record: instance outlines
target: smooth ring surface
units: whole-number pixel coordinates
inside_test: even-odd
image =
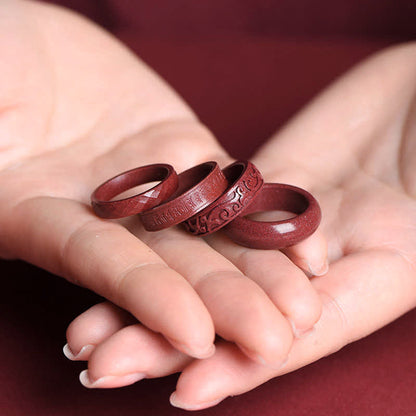
[[[97,216],[104,218],[120,218],[140,213],[153,207],[168,199],[177,189],[178,185],[178,177],[173,167],[168,164],[153,164],[136,168],[122,173],[108,180],[99,186],[91,195],[91,201],[92,207]],[[155,181],[162,181],[158,184],[145,192],[127,198],[116,200],[111,200],[117,195],[127,190],[139,185]]]
[[[216,162],[210,161],[193,167],[183,172],[178,175],[178,189],[166,202],[140,214],[140,218],[144,226],[147,231],[158,231],[180,223],[184,221],[202,210],[218,198],[224,192],[228,185],[227,180]]]
[[[188,231],[195,235],[203,236],[214,232],[220,229],[239,215],[255,198],[258,192],[262,187],[264,182],[261,174],[255,166],[250,161],[236,161],[223,169],[223,173],[228,181],[229,185],[226,191],[215,201],[197,214],[185,221],[183,224]]]
[[[261,190],[252,204],[238,217],[224,227],[224,232],[235,242],[246,247],[260,249],[281,249],[296,244],[311,235],[318,228],[321,218],[321,211],[318,203],[312,195],[303,189],[293,186],[285,184],[266,183]],[[252,220],[244,217],[251,213],[274,210],[288,211],[297,214],[295,217],[286,220],[266,222]]]

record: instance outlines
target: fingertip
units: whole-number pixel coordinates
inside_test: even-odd
[[[130,385],[145,378],[147,376],[143,373],[134,373],[122,375],[110,375],[101,377],[95,380],[92,379],[90,374],[88,370],[83,370],[79,376],[79,380],[82,385],[87,388],[115,388]]]
[[[285,358],[280,358],[271,362],[267,362],[260,354],[254,351],[248,349],[243,346],[239,345],[238,346],[243,353],[249,358],[256,363],[263,366],[268,367],[274,370],[279,370],[283,367],[284,367],[288,360],[288,356],[285,354],[281,356]]]
[[[210,407],[214,406],[219,403],[223,400],[225,399],[225,397],[212,401],[208,402],[194,403],[185,402],[180,400],[177,396],[177,395],[176,391],[171,394],[171,395],[169,400],[171,405],[178,408],[185,410],[192,411],[201,410]]]
[[[308,281],[308,285],[303,290],[295,299],[297,301],[293,301],[287,304],[286,309],[286,317],[292,327],[292,331],[295,338],[300,338],[304,336],[312,330],[314,326],[319,320],[321,316],[323,307],[321,298]]]
[[[65,344],[62,350],[64,356],[70,360],[75,360],[76,355],[72,352],[68,344],[69,343]]]
[[[170,401],[173,406],[188,410],[197,410],[213,406],[228,397],[240,394],[251,389],[251,385],[258,379],[259,374],[264,373],[268,375],[274,374],[277,372],[268,367],[259,365],[247,357],[235,344],[224,341],[219,341],[217,348],[217,352],[214,357],[206,360],[195,360],[184,369],[178,379],[175,392],[171,396]]]
[[[79,375],[79,380],[82,385],[87,388],[91,388],[93,383],[90,380],[88,370],[86,369],[87,370],[83,370]]]
[[[299,243],[282,251],[299,267],[310,275],[313,276],[321,276],[327,273],[329,268],[328,257],[328,252],[327,241],[322,232],[318,229],[315,233]]]
[[[284,316],[279,313],[277,319],[270,326],[258,331],[256,337],[245,337],[244,339],[240,339],[236,344],[243,354],[255,363],[269,368],[275,370],[280,369],[285,362],[294,340],[291,328]]]
[[[324,260],[320,259],[317,260],[316,263],[307,261],[309,273],[313,276],[322,276],[326,274],[328,272],[329,268],[329,263],[327,257],[325,257]]]
[[[65,357],[72,361],[84,361],[88,360],[88,359],[95,347],[94,345],[84,345],[79,352],[75,353],[73,351],[69,345],[68,343],[64,345],[63,349],[63,353]]]
[[[108,338],[133,320],[129,313],[108,302],[104,302],[95,305],[83,312],[70,323],[66,331],[66,338],[68,343],[64,347],[63,352],[66,357],[71,360],[87,360],[93,349]]]
[[[179,341],[172,338],[166,337],[166,338],[173,347],[189,356],[199,359],[205,359],[210,357],[215,354],[215,346],[213,343],[209,345],[202,347],[197,347],[189,345]]]
[[[315,325],[313,325],[309,327],[303,328],[298,325],[296,325],[294,321],[290,318],[289,317],[287,318],[292,327],[293,334],[295,338],[300,339],[304,338],[311,334],[315,331]]]

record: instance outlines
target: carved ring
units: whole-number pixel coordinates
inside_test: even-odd
[[[228,185],[227,180],[216,162],[210,161],[193,167],[183,172],[178,175],[178,189],[167,201],[147,211],[143,212],[139,215],[144,227],[148,231],[158,231],[180,223],[186,220],[199,212],[216,200],[224,192]]]
[[[227,189],[217,200],[201,211],[183,223],[186,229],[193,234],[201,236],[210,234],[222,228],[236,217],[246,208],[250,205],[263,185],[263,179],[257,168],[250,161],[236,161],[222,170],[229,184]]]

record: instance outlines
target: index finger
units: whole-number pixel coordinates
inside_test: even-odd
[[[9,233],[14,250],[21,258],[92,290],[132,313],[136,318],[153,331],[160,332],[181,351],[198,358],[207,357],[214,352],[214,327],[210,316],[205,306],[190,284],[178,273],[170,268],[155,252],[119,224],[99,219],[92,215],[88,207],[80,203],[62,198],[44,197],[36,197],[19,203],[14,209],[13,223],[18,222],[10,230],[19,230],[19,233]]]

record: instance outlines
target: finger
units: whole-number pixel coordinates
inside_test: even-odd
[[[102,302],[88,309],[71,322],[66,331],[67,344],[64,346],[63,351],[66,357],[71,360],[88,360],[94,348],[115,333],[126,326],[131,325],[137,321],[131,314],[109,302]]]
[[[253,250],[233,243],[224,235],[218,234],[207,239],[211,245],[233,262],[234,265],[248,277],[259,285],[288,320],[292,326],[293,332],[296,337],[301,336],[311,330],[320,317],[322,305],[319,297],[305,273],[293,264],[289,258],[279,251],[275,250]]]
[[[279,367],[285,360],[293,338],[289,323],[260,287],[241,273],[231,262],[210,247],[201,239],[190,235],[179,229],[171,229],[155,233],[148,233],[138,226],[134,231],[173,268],[184,276],[194,288],[208,309],[213,320],[216,331],[221,337],[236,342],[252,359],[274,367]]]
[[[416,282],[412,266],[399,254],[380,249],[348,256],[332,264],[327,275],[314,279],[314,285],[321,294],[323,301],[323,312],[314,332],[307,337],[294,341],[287,364],[280,370],[275,370],[246,361],[236,347],[229,344],[217,345],[216,354],[208,359],[193,363],[185,369],[180,377],[173,400],[177,406],[185,408],[200,408],[209,407],[209,403],[218,402],[228,396],[239,394],[250,390],[273,377],[292,371],[338,350],[348,343],[365,336],[398,317],[415,306]]]
[[[251,360],[240,351],[234,344],[225,341],[217,343],[215,356],[208,358],[197,363],[192,361],[183,371],[177,383],[176,390],[170,395],[170,402],[173,406],[188,410],[201,410],[216,405],[230,395],[240,394],[246,392],[242,388],[250,383],[254,386],[255,383],[261,384],[268,373],[270,379],[276,371],[261,365]],[[215,376],[220,376],[222,380],[215,380]]]
[[[75,202],[55,198],[39,197],[21,203],[14,209],[15,219],[20,225],[14,224],[14,229],[19,229],[21,233],[11,243],[19,256],[96,292],[131,313],[142,323],[156,332],[160,332],[172,341],[177,348],[195,357],[205,357],[213,353],[214,329],[210,315],[202,301],[189,284],[179,273],[173,270],[152,250],[117,223],[102,220],[91,215],[89,209]]]
[[[124,327],[96,347],[89,359],[88,370],[84,370],[80,375],[80,381],[87,388],[110,388],[119,387],[131,384],[145,378],[150,378],[166,376],[180,371],[193,359],[174,348],[159,334],[153,332],[139,324]]]
[[[311,236],[295,245],[282,250],[292,261],[293,263],[312,276],[320,276],[326,274],[329,266],[328,261],[327,239],[325,237],[322,231],[318,228]]]
[[[293,245],[282,250],[296,265],[312,276],[325,274],[328,268],[328,257],[327,240],[320,226],[314,233],[305,239]],[[250,215],[250,219],[261,222],[286,220],[293,217],[293,214],[285,211],[273,210],[274,211],[257,212]],[[302,180],[298,174],[294,176],[288,172],[282,173],[281,171],[278,176],[272,176],[266,171],[265,181],[270,182],[276,182],[283,183],[286,179],[288,183],[297,183],[297,185],[305,187],[306,183]]]

